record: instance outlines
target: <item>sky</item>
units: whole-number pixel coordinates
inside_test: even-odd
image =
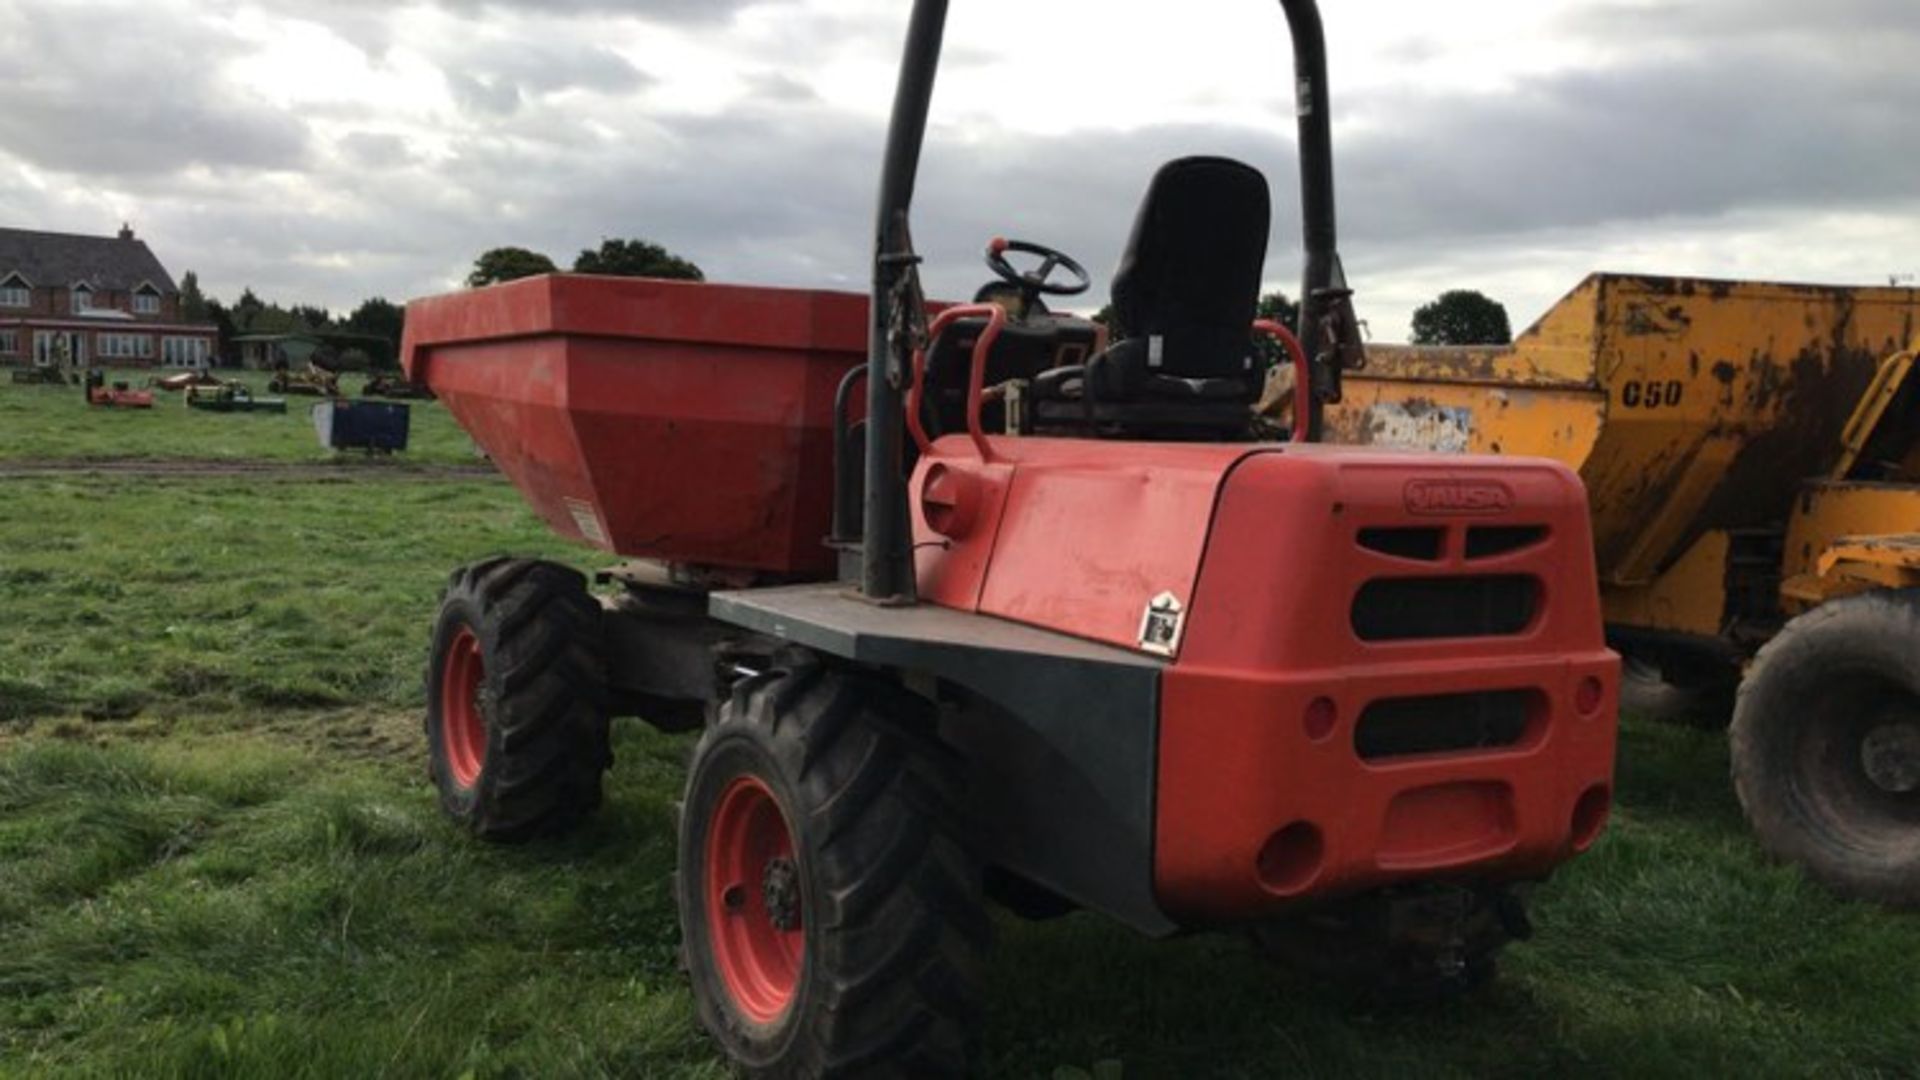
[[[128,220],[177,276],[194,269],[207,293],[349,308],[367,295],[400,300],[454,289],[483,249],[528,246],[564,264],[605,237],[648,237],[697,262],[712,280],[864,290],[880,154],[906,16],[904,0],[136,0],[0,0],[0,55],[7,58],[0,118],[0,225],[107,235]],[[1341,244],[1360,314],[1380,341],[1404,340],[1411,310],[1446,288],[1477,288],[1506,303],[1518,330],[1594,270],[1876,284],[1920,272],[1920,4],[1895,0],[1321,0],[1329,38]],[[1141,193],[1157,165],[1190,152],[1237,156],[1267,173],[1276,203],[1265,285],[1297,294],[1300,260],[1290,61],[1284,18],[1271,0],[954,0],[914,217],[930,295],[960,297],[986,278],[980,252],[993,235],[1040,241],[1080,257],[1096,276],[1087,311],[1102,302]]]

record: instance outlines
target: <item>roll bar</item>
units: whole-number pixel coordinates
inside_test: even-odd
[[[949,0],[915,0],[909,22],[884,156],[876,218],[868,361],[866,438],[859,585],[865,598],[880,603],[912,603],[915,587],[905,478],[901,472],[904,424],[903,399],[912,353],[926,339],[925,309],[909,227],[910,212],[945,27]],[[1279,0],[1290,26],[1293,48],[1305,262],[1299,335],[1309,354],[1312,386],[1296,389],[1309,395],[1309,440],[1321,436],[1323,404],[1339,401],[1341,370],[1362,365],[1364,355],[1337,246],[1329,95],[1324,32],[1316,0]]]

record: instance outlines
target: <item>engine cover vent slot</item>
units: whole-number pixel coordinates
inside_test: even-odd
[[[1384,578],[1369,581],[1360,589],[1351,607],[1352,630],[1364,642],[1385,642],[1517,635],[1532,625],[1538,610],[1541,590],[1537,579],[1523,575],[1471,575],[1452,577]]]
[[[1361,547],[1374,552],[1398,558],[1431,562],[1439,561],[1444,551],[1445,529],[1438,527],[1374,527],[1360,529],[1357,540]]]
[[[1471,561],[1515,554],[1544,542],[1548,534],[1548,528],[1538,525],[1516,526],[1473,526],[1468,529],[1465,547],[1466,558]]]
[[[1499,690],[1466,693],[1383,699],[1367,706],[1354,728],[1354,748],[1361,759],[1372,762],[1415,756],[1501,749],[1521,745],[1535,726],[1534,717],[1544,715],[1544,698],[1534,690]]]

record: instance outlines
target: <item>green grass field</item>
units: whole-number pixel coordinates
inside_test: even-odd
[[[619,724],[607,808],[576,836],[538,847],[484,848],[442,822],[425,779],[418,710],[428,621],[449,568],[495,550],[595,561],[554,541],[502,481],[396,477],[348,482],[236,478],[0,477],[0,1076],[364,1077],[565,1076],[722,1077],[678,972],[671,896],[672,818],[687,741]],[[1538,938],[1508,950],[1501,981],[1482,994],[1421,1013],[1349,1013],[1312,982],[1258,960],[1226,935],[1148,942],[1090,915],[1037,925],[1001,918],[981,1075],[997,1077],[1543,1076],[1914,1076],[1920,1059],[1920,921],[1837,901],[1757,856],[1732,801],[1719,737],[1628,719],[1621,748],[1620,811],[1603,842],[1533,895]],[[138,452],[100,442],[102,458]],[[22,393],[0,385],[0,411]]]
[[[289,396],[287,414],[222,414],[186,409],[178,395],[159,392],[153,410],[122,410],[88,407],[79,388],[0,385],[0,460],[136,458],[326,462],[335,455],[319,445],[309,413],[316,398]],[[396,458],[399,463],[470,464],[478,460],[470,441],[437,402],[416,401],[411,404],[410,449]],[[246,381],[256,393],[265,396],[266,373],[222,370],[217,375]],[[139,388],[152,376],[170,373],[154,370],[110,372],[110,378]],[[346,375],[342,387],[356,394],[362,377]]]

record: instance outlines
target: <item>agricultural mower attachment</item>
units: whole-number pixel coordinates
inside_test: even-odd
[[[480,836],[516,840],[567,826],[598,804],[610,716],[640,716],[666,730],[700,729],[683,798],[676,888],[686,961],[701,1019],[730,1059],[756,1076],[964,1075],[990,931],[986,897],[1033,917],[1084,907],[1153,935],[1227,928],[1396,997],[1458,991],[1490,975],[1494,950],[1528,929],[1513,887],[1542,878],[1599,837],[1609,811],[1618,662],[1602,639],[1584,494],[1572,472],[1547,461],[1423,456],[1312,446],[1321,413],[1362,355],[1335,244],[1324,47],[1312,0],[1285,0],[1295,39],[1307,248],[1306,307],[1299,330],[1253,323],[1269,221],[1266,182],[1251,166],[1216,158],[1182,158],[1155,173],[1114,289],[1116,307],[1144,333],[1112,343],[1090,321],[1045,313],[1042,296],[1087,284],[1060,251],[996,240],[986,246],[996,276],[970,304],[927,307],[909,231],[910,208],[947,3],[914,4],[882,176],[870,296],[569,275],[528,279],[410,305],[404,359],[556,531],[635,560],[601,576],[599,600],[581,575],[550,563],[495,558],[455,573],[444,596],[427,673],[431,769],[447,813]],[[1278,338],[1300,372],[1295,443],[1259,443],[1251,409],[1264,380],[1253,334]]]

